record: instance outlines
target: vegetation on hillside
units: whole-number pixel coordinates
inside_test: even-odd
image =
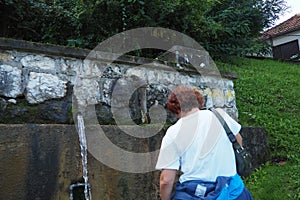
[[[219,70],[235,71],[238,75],[238,79],[235,82],[235,88],[237,100],[237,106],[239,110],[239,119],[241,123],[246,126],[260,126],[266,129],[272,153],[272,159],[246,179],[246,184],[253,195],[254,199],[265,200],[289,199],[296,200],[300,199],[300,108],[300,66],[271,60],[261,60],[237,58],[232,64],[219,63]]]
[[[1,26],[0,36],[39,42],[81,47],[93,49],[101,42],[117,33],[139,27],[160,27],[172,29],[188,35],[205,47],[214,57],[224,54],[243,55],[250,52],[257,52],[265,47],[257,38],[262,30],[271,26],[278,17],[286,8],[284,0],[241,0],[237,1],[227,0],[155,0],[148,1],[140,0],[51,0],[0,0],[0,28]]]

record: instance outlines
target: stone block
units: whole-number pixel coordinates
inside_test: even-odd
[[[21,60],[21,62],[24,67],[29,67],[44,70],[55,70],[55,63],[54,59],[51,59],[51,58],[39,55],[30,55],[23,57]]]
[[[15,67],[13,67],[9,65],[0,65],[0,95],[2,95],[8,97],[12,97],[14,98],[22,94],[22,71],[19,69]]]
[[[268,144],[267,134],[265,129],[261,127],[242,127],[241,131],[240,132],[243,138],[243,146],[248,150],[252,157],[252,169],[248,171],[248,174],[250,174],[252,170],[256,169],[267,161],[270,160],[270,150]]]
[[[32,104],[44,102],[46,100],[58,98],[61,98],[65,96],[67,87],[66,84],[67,82],[60,79],[56,76],[51,74],[43,73],[30,72],[28,84],[27,83],[26,89],[27,93],[26,94],[26,98],[28,102]]]

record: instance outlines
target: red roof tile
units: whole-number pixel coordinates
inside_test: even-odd
[[[272,28],[268,30],[263,33],[261,38],[265,40],[271,37],[278,36],[295,30],[299,30],[300,28],[300,13],[295,15],[294,16],[287,20]]]

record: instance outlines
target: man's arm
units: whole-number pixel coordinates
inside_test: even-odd
[[[161,200],[170,200],[174,182],[176,175],[177,170],[167,169],[163,169],[160,176],[160,190]]]
[[[236,139],[238,143],[239,143],[241,147],[243,147],[242,142],[242,137],[239,132],[237,135],[236,133]]]

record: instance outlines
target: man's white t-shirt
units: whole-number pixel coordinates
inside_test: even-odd
[[[208,110],[200,110],[185,117],[180,118],[175,124],[169,127],[163,139],[156,167],[156,169],[175,169],[183,172],[179,179],[180,183],[191,180],[215,181],[218,176],[232,176],[236,174],[236,167],[234,154],[232,145],[222,125],[213,113]],[[221,109],[216,109],[224,119],[235,136],[240,131],[241,125],[231,118],[226,112]]]

